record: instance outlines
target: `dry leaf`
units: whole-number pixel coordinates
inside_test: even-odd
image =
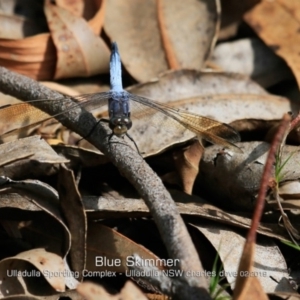
[[[34,136],[0,145],[0,167],[0,176],[4,175],[11,178],[16,178],[33,177],[41,175],[52,174],[57,172],[55,164],[66,163],[68,162],[68,160],[56,154],[56,152],[43,140],[38,136]]]
[[[220,205],[228,207],[235,210],[239,209],[246,210],[252,210],[254,207],[257,193],[260,186],[260,182],[267,155],[269,148],[269,144],[261,142],[245,142],[236,144],[243,150],[244,154],[235,153],[224,150],[222,152],[218,146],[212,146],[206,149],[201,164],[201,171],[199,179],[196,184],[200,188],[208,192],[212,198],[217,200]],[[283,179],[282,177],[281,184],[287,181],[298,180],[300,175],[295,165],[299,159],[299,147],[293,146],[285,146],[283,152],[282,161],[284,162],[290,157],[282,171]]]
[[[173,153],[174,162],[178,173],[182,181],[183,191],[188,194],[192,194],[192,191],[195,179],[197,177],[199,170],[199,164],[204,150],[203,146],[198,142],[200,141],[195,141],[194,143],[186,148],[175,150]]]
[[[285,112],[291,110],[291,105],[287,99],[266,95],[264,90],[256,84],[242,76],[234,74],[218,73],[207,73],[184,70],[183,71],[169,72],[154,81],[134,86],[128,89],[129,92],[162,102],[166,103],[170,106],[180,109],[185,110],[214,119],[221,122],[228,123],[239,120],[248,119],[279,120]],[[146,156],[155,154],[177,143],[184,142],[196,136],[191,131],[184,130],[166,117],[160,117],[159,113],[153,114],[151,110],[148,115],[145,111],[142,116],[138,119],[132,114],[133,125],[130,131],[130,135],[134,138],[141,152]]]
[[[294,77],[284,61],[274,54],[263,42],[256,38],[247,38],[232,42],[227,42],[219,44],[214,50],[211,60],[214,63],[224,71],[238,73],[247,75],[264,87],[268,87],[285,80],[291,79]]]
[[[181,192],[173,191],[171,194],[177,206],[178,211],[183,215],[188,216],[199,217],[199,219],[210,220],[217,222],[234,226],[238,228],[249,228],[251,223],[251,219],[242,215],[227,212],[213,205],[207,201],[195,196],[191,196]],[[85,196],[83,199],[84,205],[89,219],[116,218],[130,218],[145,217],[149,216],[149,210],[143,200],[131,199],[130,198],[100,197]],[[257,232],[266,236],[282,240],[288,240],[289,236],[284,229],[276,224],[262,222],[259,227]]]
[[[82,272],[85,268],[86,262],[86,246],[87,224],[86,215],[84,210],[83,205],[74,176],[73,172],[69,169],[68,169],[62,164],[58,175],[58,189],[61,208],[71,234],[72,240],[72,246],[69,253],[71,266],[73,271],[77,271],[79,275],[77,279],[80,280],[82,279]]]
[[[57,56],[56,50],[51,37],[49,33],[42,33],[34,36],[16,40],[12,39],[0,39],[0,64],[5,67],[16,72],[20,73],[35,79],[42,80],[48,80],[54,78]],[[93,18],[89,21],[90,27],[87,24],[83,19],[76,19],[81,25],[78,32],[77,28],[77,38],[82,31],[83,26],[85,28],[86,36],[81,36],[81,41],[84,40],[82,44],[86,43],[85,37],[89,37],[89,42],[95,40],[93,32],[97,35],[99,35],[103,23],[104,7],[100,7],[99,2],[95,1],[93,7],[96,7],[96,13]],[[103,70],[100,72],[106,72],[107,70],[109,50],[99,38],[100,42],[92,43],[93,47],[93,51],[87,59],[93,65],[86,69],[86,66],[80,67],[87,72],[95,72],[97,68]],[[31,13],[30,18],[32,14],[41,15],[41,13],[36,13],[37,4],[29,5],[26,1],[27,11]],[[102,54],[96,58],[95,53],[99,53],[99,48],[94,49],[94,47],[101,44]],[[22,1],[18,5],[18,9],[23,8]],[[81,57],[79,54],[73,53],[74,57]],[[99,57],[106,58],[105,64]],[[65,41],[58,41],[58,46]],[[66,71],[70,70],[70,66],[66,67]],[[57,18],[55,23],[58,24]],[[86,52],[90,52],[89,48]],[[81,73],[76,76],[82,75]]]
[[[145,81],[151,79],[169,68],[168,60],[175,60],[175,64],[181,68],[185,68],[201,69],[203,62],[207,57],[214,42],[214,38],[217,26],[217,21],[218,15],[216,1],[206,0],[197,1],[193,0],[186,2],[164,0],[157,5],[154,0],[145,2],[134,0],[124,2],[115,0],[113,1],[108,1],[104,27],[106,32],[110,39],[118,42],[122,56],[122,61],[125,67],[133,77],[139,81]]]
[[[126,273],[126,277],[131,275],[127,266],[133,264],[133,254],[137,254],[144,259],[152,259],[157,262],[157,268],[161,269],[165,268],[163,264],[161,265],[160,259],[147,249],[124,236],[118,232],[108,227],[104,226],[99,223],[90,222],[88,226],[87,247],[87,262],[86,269],[89,271],[96,271],[103,272],[103,276],[114,276],[115,273]]]
[[[40,80],[48,80],[53,78],[55,70],[56,60],[56,51],[52,39],[48,33],[45,33],[19,40],[0,39],[0,62],[1,66],[35,79]]]
[[[245,14],[244,19],[256,32],[261,39],[273,50],[286,61],[292,70],[297,80],[299,87],[300,85],[300,70],[299,66],[300,62],[299,55],[299,51],[297,46],[300,42],[299,26],[300,16],[300,2],[296,1],[282,0],[276,1],[263,1],[257,5],[250,11]]]
[[[51,4],[49,0],[45,1],[45,12],[51,33],[51,35],[57,50],[57,59],[58,59],[54,78],[56,79],[60,78],[84,76],[91,76],[96,74],[108,72],[109,50],[100,37],[93,33],[88,24],[83,18],[77,17],[62,8]],[[100,55],[95,55],[96,53]]]
[[[20,253],[14,257],[7,258],[0,261],[0,272],[2,280],[0,284],[1,290],[3,296],[21,293],[23,292],[27,293],[30,292],[34,295],[37,291],[41,292],[39,285],[41,285],[41,277],[43,277],[48,283],[51,286],[57,291],[63,292],[65,289],[65,280],[63,276],[64,269],[64,263],[61,257],[53,253],[45,251],[45,249],[35,249]],[[44,285],[44,289],[43,294],[48,294],[51,290]],[[24,272],[22,276],[18,276],[18,271]],[[36,287],[34,287],[34,280],[30,280],[30,278],[36,279]],[[28,267],[30,263],[31,268]]]
[[[224,274],[232,289],[235,287],[236,280],[238,276],[238,269],[243,250],[243,246],[245,242],[245,238],[239,233],[234,230],[234,229],[223,224],[208,222],[209,223],[201,222],[201,225],[194,225],[207,239],[213,246],[218,253],[224,267]],[[273,278],[280,281],[283,276],[287,278],[289,276],[285,260],[277,245],[269,238],[263,237],[257,242],[255,254],[253,258],[253,267],[251,270],[253,274],[259,281],[265,293],[269,292],[280,291],[280,288],[277,282],[272,279]],[[244,272],[245,277],[252,277],[247,275],[247,272]]]
[[[94,283],[90,282],[85,282],[78,285],[77,290],[79,294],[81,294],[84,299],[91,300],[100,300],[98,299],[105,300],[116,300],[120,298],[117,296],[113,296],[108,293],[107,292],[103,287]]]
[[[62,256],[66,256],[70,250],[71,244],[71,235],[67,227],[64,222],[63,218],[60,211],[57,192],[50,186],[37,180],[33,180],[13,181],[8,178],[4,177],[0,177],[0,187],[4,192],[9,193],[17,193],[23,196],[27,201],[31,201],[37,206],[44,211],[54,219],[62,228],[64,232],[64,239],[65,239],[63,247],[60,244],[59,254],[63,253]]]

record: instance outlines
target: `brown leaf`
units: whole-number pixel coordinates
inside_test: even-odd
[[[157,0],[157,15],[163,43],[163,46],[170,69],[176,69],[187,68],[200,70],[204,62],[208,57],[216,41],[216,35],[219,28],[220,14],[219,1],[204,0],[200,1],[190,0],[183,2],[179,0],[175,1],[169,0]]]
[[[139,300],[144,300],[148,299],[136,285],[130,281],[127,281],[122,289],[120,293],[121,298],[125,300],[132,300],[130,299]]]
[[[185,70],[180,71],[170,72],[163,75],[158,79],[147,83],[138,85],[131,87],[128,91],[135,94],[147,97],[156,101],[165,103],[177,109],[185,110],[214,119],[221,122],[228,123],[239,120],[248,119],[279,120],[285,112],[291,110],[291,103],[286,99],[269,95],[265,95],[265,91],[255,83],[241,75],[221,73],[208,73]],[[153,115],[151,111],[148,115],[146,112],[136,117],[132,113],[133,125],[129,133],[136,142],[141,153],[145,153],[145,156],[156,154],[177,143],[184,142],[196,136],[192,132],[185,130],[175,124],[166,117],[159,117],[158,113]],[[154,120],[160,123],[153,123]],[[164,128],[162,136],[162,128]]]
[[[91,300],[100,300],[98,299],[105,300],[116,300],[120,298],[117,296],[113,296],[111,295],[101,286],[91,282],[84,282],[80,284],[79,284],[77,288],[78,293],[84,297],[84,299]]]
[[[55,71],[57,56],[55,47],[49,33],[44,33],[18,40],[11,39],[0,39],[0,61],[1,65],[14,71],[39,80],[46,80],[53,79]],[[93,58],[95,58],[95,53],[98,53],[99,49],[100,48],[94,49],[94,46],[98,44],[102,46],[102,59],[106,60],[102,65],[102,72],[107,72],[108,56],[109,51],[99,38],[97,43],[93,42],[93,51],[88,60],[93,65],[89,72],[101,66],[101,59],[97,58],[97,63],[93,62]],[[93,15],[95,11],[97,11],[93,18],[89,21],[89,25],[97,36],[99,34],[103,25],[104,6],[100,7],[99,3],[94,3],[90,1],[88,2],[93,4]],[[37,4],[27,3],[27,10],[41,16],[41,12],[36,11]],[[94,40],[92,33],[89,33],[90,40]],[[19,9],[23,2],[18,2],[18,9]],[[89,32],[84,23],[84,25],[86,32]],[[46,30],[48,26],[45,23]],[[87,14],[91,16],[91,12]],[[78,31],[81,32],[81,27]],[[29,5],[30,10],[28,8]]]
[[[56,79],[65,77],[90,76],[101,73],[105,73],[108,71],[109,51],[102,39],[93,33],[86,21],[82,18],[76,17],[69,12],[59,7],[52,4],[47,0],[45,3],[45,12],[53,40],[56,47],[58,60],[55,75]],[[100,55],[95,55],[95,53],[100,53]]]
[[[265,294],[261,285],[256,277],[250,275],[246,276],[245,274],[251,274],[253,271],[253,257],[255,249],[255,243],[246,242],[244,246],[243,252],[238,270],[238,274],[234,291],[233,298],[235,300],[251,300],[249,299],[267,300],[270,298]]]
[[[200,141],[195,141],[194,143],[186,148],[176,150],[173,152],[173,156],[176,168],[182,181],[183,191],[191,195],[195,179],[197,177],[199,170],[199,166],[202,155],[204,150],[203,146],[198,142]]]
[[[76,0],[71,1],[65,0],[56,0],[55,2],[57,6],[58,6],[70,12],[74,15],[78,17],[84,16],[83,15],[84,11],[86,7],[85,2],[88,6],[89,5],[94,3],[92,1]]]
[[[26,200],[31,202],[45,212],[58,223],[61,231],[63,231],[64,239],[64,245],[60,245],[58,252],[60,255],[65,256],[67,255],[70,249],[71,245],[71,235],[67,227],[64,222],[63,218],[61,214],[59,205],[57,192],[53,188],[46,184],[36,180],[32,180],[14,181],[4,177],[0,177],[0,188],[7,193],[17,193],[23,196]],[[27,210],[27,205],[22,205],[22,202],[20,202],[20,206],[16,206]],[[7,207],[13,207],[10,203]],[[49,236],[48,238],[50,243]]]
[[[35,22],[27,19],[21,16],[13,16],[0,13],[0,20],[1,24],[0,37],[2,39],[21,39],[25,37],[25,33],[26,31],[26,36],[30,36],[41,33],[42,32]]]
[[[243,246],[245,242],[244,236],[240,234],[240,232],[231,227],[214,222],[206,222],[200,221],[199,224],[192,225],[195,227],[202,233],[213,246],[217,252],[223,264],[225,276],[232,289],[235,287],[236,280],[238,276],[238,269],[243,250]],[[251,270],[253,272],[253,276],[257,278],[266,293],[277,291],[282,291],[278,283],[283,277],[288,278],[289,274],[285,260],[277,245],[269,238],[263,237],[256,243],[256,251],[253,257],[253,266]],[[249,276],[244,272],[245,277],[250,277],[250,273]],[[275,282],[272,278],[276,278]]]
[[[50,286],[54,288],[57,291],[63,292],[65,289],[65,280],[63,275],[62,275],[65,269],[63,259],[56,254],[43,250],[45,249],[33,249],[19,254],[13,257],[7,258],[0,261],[0,272],[2,280],[0,284],[1,286],[1,291],[3,296],[13,294],[19,294],[22,290],[26,293],[30,292],[36,294],[32,290],[34,287],[34,280],[29,281],[31,277],[36,280],[36,286],[35,288],[36,292],[40,289],[38,283],[42,284],[40,278],[44,277]],[[49,287],[48,289],[44,286],[43,294],[49,292]],[[22,276],[18,276],[18,271],[24,272]],[[31,269],[27,268],[30,263]],[[33,267],[37,269],[36,271]]]
[[[114,218],[127,218],[144,217],[149,216],[149,210],[143,200],[132,199],[128,198],[100,197],[92,197],[85,196],[83,199],[84,205],[89,219]],[[173,198],[176,203],[178,211],[183,215],[188,216],[201,217],[201,219],[206,219],[225,224],[228,224],[240,228],[249,228],[252,220],[240,214],[229,213],[217,207],[197,196],[191,196],[184,193],[176,191],[171,193]],[[258,232],[260,234],[278,239],[288,240],[289,236],[284,229],[276,224],[262,222],[258,228]]]
[[[133,260],[133,254],[137,254],[144,259],[152,259],[157,262],[157,267],[162,270],[164,265],[160,265],[160,259],[147,249],[124,236],[118,232],[108,227],[104,226],[99,223],[90,222],[88,226],[87,249],[87,263],[86,270],[91,271],[118,272],[125,273],[128,269],[128,264],[132,264]]]
[[[180,99],[193,98],[201,95],[204,96],[226,94],[248,94],[265,95],[267,94],[265,90],[247,77],[242,75],[222,72],[200,72],[192,70],[180,70],[178,71],[169,71],[162,74],[157,78],[145,83],[135,85],[127,88],[128,92],[148,97],[148,98],[159,101],[164,102],[174,101]]]
[[[63,0],[55,0],[56,5],[69,11],[74,15],[78,17],[82,17],[86,20],[88,20],[89,27],[93,30],[95,34],[100,35],[100,34],[104,21],[105,6],[106,0],[95,0],[91,1],[77,0],[73,1]]]
[[[297,80],[299,87],[300,83],[300,61],[298,48],[294,46],[300,43],[299,23],[300,19],[300,3],[297,1],[291,1],[281,0],[279,1],[263,1],[257,5],[250,11],[245,14],[244,19],[256,32],[261,39],[277,54],[285,60],[292,70]]]
[[[279,57],[260,40],[256,38],[246,38],[231,42],[225,42],[218,45],[214,50],[211,61],[223,70],[223,71],[228,72],[238,73],[250,76],[254,80],[264,87],[268,87],[274,85],[278,82],[294,78],[291,71],[284,61]]]
[[[95,151],[75,146],[63,145],[53,145],[52,143],[52,146],[58,154],[60,154],[71,161],[71,165],[76,166],[81,165],[81,167],[93,167],[107,163],[109,161],[106,156],[105,156],[101,153],[100,152],[95,150]]]
[[[107,2],[107,10],[104,27],[107,34],[111,39],[117,41],[122,54],[122,60],[126,68],[133,77],[139,81],[145,81],[151,79],[169,68],[169,62],[171,68],[186,68],[201,69],[203,62],[207,57],[214,42],[214,38],[217,26],[217,7],[215,1],[202,0],[202,1],[189,0],[188,3],[184,2],[164,1],[156,3],[154,0],[145,2],[134,0],[124,2],[115,0]]]
[[[62,164],[58,176],[58,189],[60,201],[61,208],[71,234],[72,246],[69,253],[72,270],[77,271],[79,275],[78,280],[82,280],[82,272],[85,268],[86,260],[86,246],[87,224],[86,215],[84,210],[83,205],[74,176],[73,172]]]
[[[33,136],[27,138],[7,143],[0,145],[0,165],[2,168],[0,171],[0,176],[4,175],[11,178],[15,178],[33,177],[41,175],[52,174],[56,172],[54,164],[67,163],[68,160],[56,154],[56,153],[44,140],[37,136]]]
[[[256,196],[260,185],[260,181],[270,145],[263,142],[246,142],[237,144],[243,149],[243,154],[224,151],[220,151],[219,147],[213,146],[206,149],[201,162],[201,173],[196,185],[210,194],[212,198],[217,200],[220,205],[228,207],[235,210],[239,209],[246,210],[251,210],[254,208]],[[283,178],[281,180],[281,185],[288,181],[299,180],[300,174],[295,166],[299,158],[299,147],[293,146],[284,146],[283,151],[282,162],[287,161],[282,171]]]
[[[19,40],[0,39],[0,62],[1,66],[35,79],[40,80],[48,80],[53,78],[55,70],[56,60],[56,51],[52,39],[48,33],[45,33]]]

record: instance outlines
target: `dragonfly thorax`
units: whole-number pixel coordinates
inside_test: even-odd
[[[120,137],[127,133],[127,132],[132,126],[132,122],[130,118],[125,116],[115,116],[110,118],[109,125],[110,128],[116,136]]]

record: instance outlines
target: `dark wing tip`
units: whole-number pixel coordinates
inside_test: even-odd
[[[215,127],[212,128],[212,131],[217,135],[233,143],[236,143],[241,141],[241,139],[240,135],[234,128],[227,124],[224,124],[224,123],[219,126]],[[210,129],[209,131],[211,131]]]

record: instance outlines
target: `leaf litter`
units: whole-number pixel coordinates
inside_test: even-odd
[[[218,1],[191,1],[189,5],[174,2],[174,8],[166,1],[153,2],[144,7],[132,1],[125,7],[115,1],[86,3],[81,0],[71,4],[66,1],[57,1],[58,7],[51,6],[66,24],[80,24],[91,38],[96,32],[94,47],[85,50],[88,43],[68,44],[60,41],[60,30],[51,26],[55,47],[48,33],[20,39],[0,40],[0,60],[3,65],[34,78],[51,79],[55,77],[86,76],[107,72],[108,60],[107,40],[99,35],[103,24],[108,38],[117,40],[120,45],[124,67],[131,76],[142,83],[129,88],[130,92],[164,102],[173,107],[187,110],[231,124],[241,133],[243,154],[232,153],[218,146],[206,147],[203,155],[188,143],[183,151],[177,146],[193,137],[179,133],[159,138],[156,130],[148,127],[149,117],[135,121],[131,132],[155,171],[163,178],[167,178],[166,187],[178,189],[172,195],[187,223],[197,227],[220,255],[229,281],[234,289],[232,274],[237,271],[246,229],[250,227],[252,214],[268,147],[266,143],[258,142],[254,131],[264,131],[263,135],[270,141],[274,124],[278,123],[284,113],[299,110],[299,105],[289,100],[290,94],[277,90],[287,80],[292,86],[292,72],[297,79],[296,59],[290,42],[274,40],[273,25],[268,27],[283,11],[291,17],[285,30],[290,30],[295,40],[298,34],[292,29],[299,10],[284,0],[270,3],[255,1],[248,1],[230,14],[228,7],[238,4],[233,0],[226,6],[222,0],[224,18],[220,35],[218,31],[220,16]],[[40,253],[51,261],[44,269],[68,270],[74,275],[62,282],[58,276],[56,283],[46,278],[30,282],[21,278],[7,281],[6,290],[13,291],[14,297],[2,294],[2,298],[46,298],[52,295],[68,296],[64,286],[71,288],[71,299],[83,297],[93,299],[101,294],[108,299],[114,297],[98,286],[85,283],[78,285],[83,276],[81,271],[99,271],[94,262],[96,255],[118,260],[138,252],[143,257],[156,258],[160,257],[146,247],[114,230],[99,223],[99,219],[110,222],[115,229],[122,231],[122,220],[150,218],[149,210],[123,178],[109,167],[107,160],[97,151],[83,143],[75,145],[79,138],[64,131],[61,135],[57,135],[55,126],[43,125],[46,134],[55,132],[57,138],[48,140],[59,156],[39,138],[33,137],[3,144],[1,174],[12,178],[1,177],[1,225],[8,238],[15,243],[20,238],[26,245],[20,255],[6,255],[0,263],[3,274],[9,260],[19,270],[36,271],[35,267],[22,260],[23,254],[35,261]],[[268,273],[267,277],[248,278],[248,286],[252,287],[247,296],[263,300],[267,292],[270,298],[284,291],[291,295],[291,288],[286,267],[294,262],[277,247],[277,240],[289,240],[289,234],[278,223],[278,210],[270,193],[267,198],[267,207],[257,231],[261,237],[256,247],[259,263],[254,259],[254,271]],[[216,59],[217,50],[243,41],[235,30],[243,17],[269,47],[260,44],[262,60],[269,59],[268,50],[273,50],[285,59],[291,70],[274,54],[268,64],[255,65],[256,49],[242,48],[232,59],[237,61],[236,70],[220,56]],[[298,165],[298,146],[284,146],[285,157],[295,153],[284,167],[279,192],[283,209],[288,213],[293,227],[299,223],[297,214],[292,215],[299,206]],[[124,288],[131,297],[142,299],[144,291],[153,289],[149,283],[137,281],[143,292],[128,282]],[[214,259],[213,255],[202,246],[196,249],[207,259]],[[272,268],[280,273],[270,275],[270,262],[267,269],[264,261],[272,261]],[[82,64],[74,62],[74,48],[83,50],[76,58]],[[260,10],[264,5],[270,8],[261,20]],[[107,285],[121,293],[115,282],[111,280]],[[237,42],[225,41],[228,35],[236,35]],[[69,36],[81,34],[74,25]],[[66,45],[70,47],[69,57],[62,51]],[[229,31],[225,33],[226,19],[230,21]],[[215,42],[218,38],[225,40],[215,48]],[[101,117],[107,115],[99,109],[95,114]],[[213,59],[209,61],[209,53],[215,49]],[[13,62],[7,53],[16,53]],[[233,240],[238,240],[234,249],[230,248]],[[58,166],[65,163],[71,170]],[[1,131],[9,124],[1,123]],[[74,92],[62,87],[67,94]],[[245,10],[255,7],[244,16]],[[121,268],[120,272],[124,274],[127,268]],[[249,39],[243,42],[249,46]],[[192,195],[183,194],[180,189]],[[203,70],[209,65],[211,70]],[[145,127],[148,131],[141,135]],[[95,62],[102,64],[100,69]],[[217,71],[221,68],[227,73]],[[234,71],[241,74],[228,73]]]

